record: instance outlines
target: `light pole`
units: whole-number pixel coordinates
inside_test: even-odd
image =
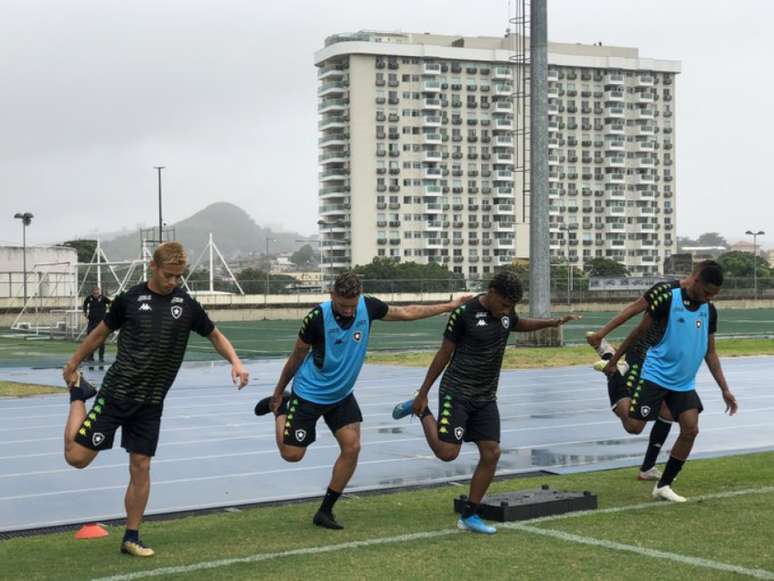
[[[27,281],[26,258],[26,227],[30,225],[34,214],[27,212],[22,213],[16,213],[14,216],[15,219],[20,219],[23,227],[23,282],[24,304],[27,302]]]
[[[327,223],[321,219],[317,222],[319,229],[320,258],[321,278],[321,292],[325,293],[325,275],[324,252],[323,227]]]
[[[754,300],[758,298],[757,271],[757,237],[760,236],[765,235],[765,232],[761,230],[754,232],[751,230],[747,230],[745,234],[753,237],[753,244],[754,248],[753,255],[753,267],[754,289]]]
[[[567,305],[571,307],[571,295],[573,283],[573,277],[572,266],[570,263],[569,256],[570,248],[569,250],[570,242],[569,237],[570,229],[568,225],[562,225],[559,229],[565,233],[565,260],[568,272],[567,291]]]
[[[157,170],[158,180],[158,197],[159,217],[158,215],[159,223],[159,244],[163,243],[163,233],[162,210],[162,180],[161,173],[165,166],[153,166]]]
[[[271,262],[269,256],[269,242],[275,242],[277,241],[266,236],[265,241],[266,270],[266,281],[265,298],[264,303],[266,308],[267,304],[267,299],[269,292],[270,282],[270,278]]]

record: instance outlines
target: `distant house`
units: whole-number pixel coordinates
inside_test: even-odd
[[[730,251],[736,251],[743,252],[752,253],[756,252],[756,248],[754,244],[750,242],[746,241],[740,241],[735,243],[730,247]],[[765,256],[765,251],[759,244],[757,247],[757,252],[759,256]]]

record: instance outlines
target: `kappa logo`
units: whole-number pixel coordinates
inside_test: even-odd
[[[182,306],[178,305],[172,305],[171,308],[171,314],[174,319],[179,319],[182,314],[183,310]]]
[[[462,427],[455,427],[454,430],[454,435],[457,440],[461,440],[463,436],[464,432],[464,428]]]
[[[486,320],[482,319],[480,319],[479,321],[478,319],[477,325],[478,327],[482,327],[487,326],[487,324]]]
[[[501,323],[504,329],[509,329],[510,325],[511,322],[509,317],[504,315],[501,319]]]
[[[147,303],[143,303],[139,308],[140,311],[145,311],[147,312],[152,311],[151,305]]]
[[[92,444],[96,447],[100,445],[105,439],[105,435],[99,432],[95,432],[92,437]]]
[[[646,417],[650,414],[651,410],[652,409],[648,406],[642,406],[640,409],[640,413],[642,417]]]
[[[296,441],[301,442],[305,440],[307,435],[307,431],[303,429],[298,429],[296,430],[295,431],[295,437]]]
[[[700,329],[702,326],[702,322],[701,320],[697,320],[696,323],[696,327]]]
[[[360,342],[362,338],[362,333],[359,331],[355,331],[357,332],[354,332],[352,337],[355,342]]]

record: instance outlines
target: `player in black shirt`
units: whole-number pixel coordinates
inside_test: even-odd
[[[601,372],[615,351],[604,337],[634,316],[653,309],[666,300],[673,288],[679,288],[681,281],[673,280],[655,284],[636,301],[628,305],[624,310],[598,330],[587,334],[587,342],[595,349],[602,359],[593,367]],[[662,324],[655,324],[625,355],[625,363],[619,364],[616,372],[607,377],[608,391],[611,407],[615,409],[618,401],[630,395],[630,389],[637,383],[648,349],[660,341],[666,327]],[[637,477],[640,481],[658,480],[662,474],[655,466],[658,455],[669,434],[673,421],[664,405],[652,427],[646,452]]]
[[[84,315],[87,319],[87,324],[86,335],[90,334],[105,317],[107,312],[108,307],[112,301],[107,297],[102,295],[100,287],[94,287],[91,294],[84,300],[83,307],[83,311]],[[99,361],[104,362],[105,342],[99,345]],[[94,361],[93,352],[87,357],[87,361]]]
[[[510,333],[535,331],[543,328],[560,326],[579,317],[571,315],[556,319],[525,319],[516,315],[514,308],[522,297],[522,286],[517,276],[508,270],[497,274],[490,283],[487,293],[474,298],[451,313],[441,347],[434,358],[416,398],[398,404],[393,411],[393,418],[399,419],[413,413],[420,418],[427,441],[434,454],[443,461],[451,461],[458,457],[463,442],[475,442],[479,450],[480,458],[472,479],[466,508],[458,521],[459,528],[476,532],[492,534],[496,529],[485,524],[477,515],[478,508],[494,476],[500,453],[500,421],[496,395],[503,356]],[[434,417],[428,407],[428,394],[433,384],[443,371],[439,393],[439,421]]]
[[[65,433],[65,460],[72,466],[83,469],[90,464],[101,450],[112,448],[115,430],[121,427],[122,445],[129,454],[130,480],[126,494],[127,528],[121,547],[122,552],[141,557],[151,557],[155,552],[140,541],[138,532],[150,492],[150,466],[158,441],[164,399],[179,370],[191,331],[208,338],[217,352],[232,364],[231,374],[233,382],[242,389],[250,377],[228,339],[214,326],[201,305],[178,287],[187,265],[186,253],[179,242],[165,242],[157,248],[150,263],[152,276],[147,282],[134,287],[116,297],[106,318],[90,333],[64,368],[63,376],[70,389],[71,402]],[[99,393],[79,376],[78,365],[103,342],[110,333],[120,329],[116,362],[108,370]],[[95,404],[87,414],[85,401],[95,395]]]
[[[375,298],[362,295],[362,284],[356,273],[346,272],[338,276],[331,288],[331,299],[312,309],[304,319],[296,344],[282,371],[272,396],[262,399],[255,407],[255,414],[261,416],[274,412],[277,445],[282,458],[290,463],[303,460],[308,446],[316,440],[316,423],[322,417],[339,444],[340,450],[325,497],[313,519],[315,525],[332,529],[344,528],[335,518],[332,510],[356,469],[360,446],[360,426],[362,415],[354,393],[357,378],[366,357],[372,322],[378,319],[385,321],[413,321],[452,311],[471,297],[464,296],[443,304],[396,306],[387,304]],[[292,392],[286,395],[283,390],[292,381]]]

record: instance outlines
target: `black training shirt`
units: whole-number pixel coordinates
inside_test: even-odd
[[[83,311],[90,322],[100,322],[104,319],[107,312],[107,307],[111,304],[111,300],[103,295],[96,297],[90,295],[84,300],[83,307]]]
[[[182,289],[178,288],[168,295],[156,294],[149,289],[146,283],[142,283],[117,296],[114,300],[110,310],[104,321],[111,330],[120,330],[116,360],[106,374],[102,386],[103,392],[112,398],[158,405],[162,403],[180,368],[191,330],[204,337],[211,335],[215,327],[200,304]]]
[[[479,296],[456,308],[450,315],[444,337],[456,344],[452,358],[443,375],[440,386],[441,393],[454,395],[472,400],[487,401],[495,400],[503,357],[509,335],[514,330],[519,319],[514,311],[504,317],[496,318],[481,304]]]
[[[318,368],[322,368],[324,362],[325,348],[325,337],[322,307],[318,305],[305,316],[298,336],[305,343],[312,345],[314,363]],[[389,306],[379,299],[369,296],[364,296],[365,303],[368,314],[369,323],[384,318],[389,310]],[[342,329],[348,329],[353,323],[356,317],[342,317],[333,308],[333,314],[337,322]]]

